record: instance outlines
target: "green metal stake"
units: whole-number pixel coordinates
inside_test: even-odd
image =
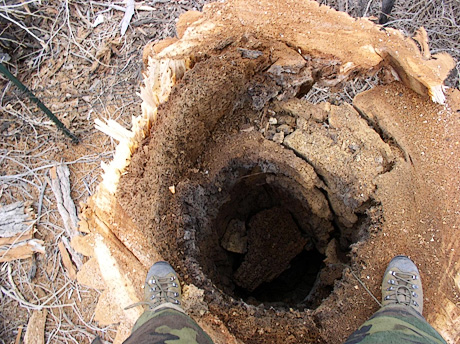
[[[27,94],[30,99],[37,104],[40,109],[55,123],[58,128],[64,132],[67,136],[71,138],[74,143],[79,143],[80,139],[76,136],[68,129],[65,126],[37,97],[23,84],[13,75],[9,71],[4,65],[3,63],[0,63],[0,72],[6,77],[10,80],[22,91]]]

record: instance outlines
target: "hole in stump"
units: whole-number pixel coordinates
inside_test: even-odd
[[[208,203],[218,204],[215,218],[210,224],[213,230],[205,232],[214,236],[212,248],[206,247],[211,241],[205,240],[208,244],[198,241],[201,248],[201,263],[204,272],[220,290],[236,299],[241,299],[248,304],[270,306],[286,306],[300,308],[316,308],[332,291],[335,280],[341,277],[348,247],[343,248],[339,247],[339,242],[348,242],[349,238],[341,238],[341,231],[330,222],[319,218],[311,211],[310,206],[304,198],[300,199],[297,190],[302,187],[286,176],[260,172],[259,168],[236,173],[241,176],[232,182],[229,190],[219,197],[225,200],[219,203],[213,200]],[[326,257],[335,264],[325,264]],[[322,239],[317,236],[321,233]]]

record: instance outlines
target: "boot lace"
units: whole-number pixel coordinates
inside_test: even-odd
[[[149,288],[150,296],[149,300],[140,301],[125,308],[128,309],[142,305],[145,305],[152,309],[163,303],[169,302],[180,306],[180,301],[176,298],[179,297],[179,293],[169,289],[172,288],[177,288],[178,286],[175,276],[167,277],[160,277],[152,276],[147,282],[145,287]]]
[[[418,306],[418,303],[414,299],[418,297],[418,296],[414,290],[419,288],[416,284],[413,284],[413,281],[418,279],[418,276],[413,274],[408,273],[391,271],[390,273],[395,278],[388,281],[391,286],[386,290],[392,292],[385,296],[385,300],[391,303],[399,304],[403,304],[407,306]]]

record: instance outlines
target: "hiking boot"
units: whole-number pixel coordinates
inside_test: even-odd
[[[420,274],[415,264],[406,256],[395,256],[390,262],[384,274],[382,285],[382,306],[395,305],[395,304],[409,306],[416,310],[418,313],[422,314],[423,310],[423,292],[420,278]]]
[[[135,307],[141,305],[147,306],[149,311],[153,311],[163,307],[175,308],[181,310],[181,287],[176,273],[169,263],[161,261],[154,264],[148,271],[144,286],[144,300],[129,306],[128,308]]]

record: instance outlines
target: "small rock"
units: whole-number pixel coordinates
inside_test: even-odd
[[[245,222],[237,219],[233,219],[228,223],[225,234],[221,240],[221,245],[225,250],[236,253],[243,254],[247,252],[247,235]]]
[[[328,103],[319,103],[311,112],[311,117],[315,122],[320,123],[324,122],[327,118],[330,110],[330,104]]]
[[[190,314],[198,315],[202,316],[208,312],[208,306],[204,299],[204,290],[199,288],[192,284],[183,286],[182,299],[182,306],[187,313]]]
[[[278,122],[276,118],[274,117],[270,117],[269,120],[269,124],[272,125],[276,125]]]
[[[273,141],[277,143],[282,144],[284,140],[284,132],[280,132],[276,133],[273,137]]]
[[[281,124],[285,124],[292,127],[295,126],[296,122],[296,118],[292,116],[288,115],[282,115],[278,114],[277,118],[278,124],[283,125]]]
[[[283,124],[277,127],[277,129],[278,132],[282,132],[285,134],[283,135],[288,135],[293,132],[293,128],[286,124]]]
[[[296,127],[301,130],[305,130],[309,125],[309,120],[302,117],[298,117],[296,121]]]
[[[359,145],[354,143],[352,145],[351,143],[348,147],[352,152],[356,152],[359,148]]]
[[[253,126],[249,124],[245,124],[241,126],[240,131],[241,132],[250,132],[254,130],[254,126]]]
[[[238,50],[241,54],[242,59],[243,58],[252,59],[256,59],[264,54],[260,51],[256,50],[251,50],[240,48],[238,48]]]
[[[276,130],[273,128],[270,129],[265,132],[265,138],[269,140],[273,140],[274,135],[276,134]]]

